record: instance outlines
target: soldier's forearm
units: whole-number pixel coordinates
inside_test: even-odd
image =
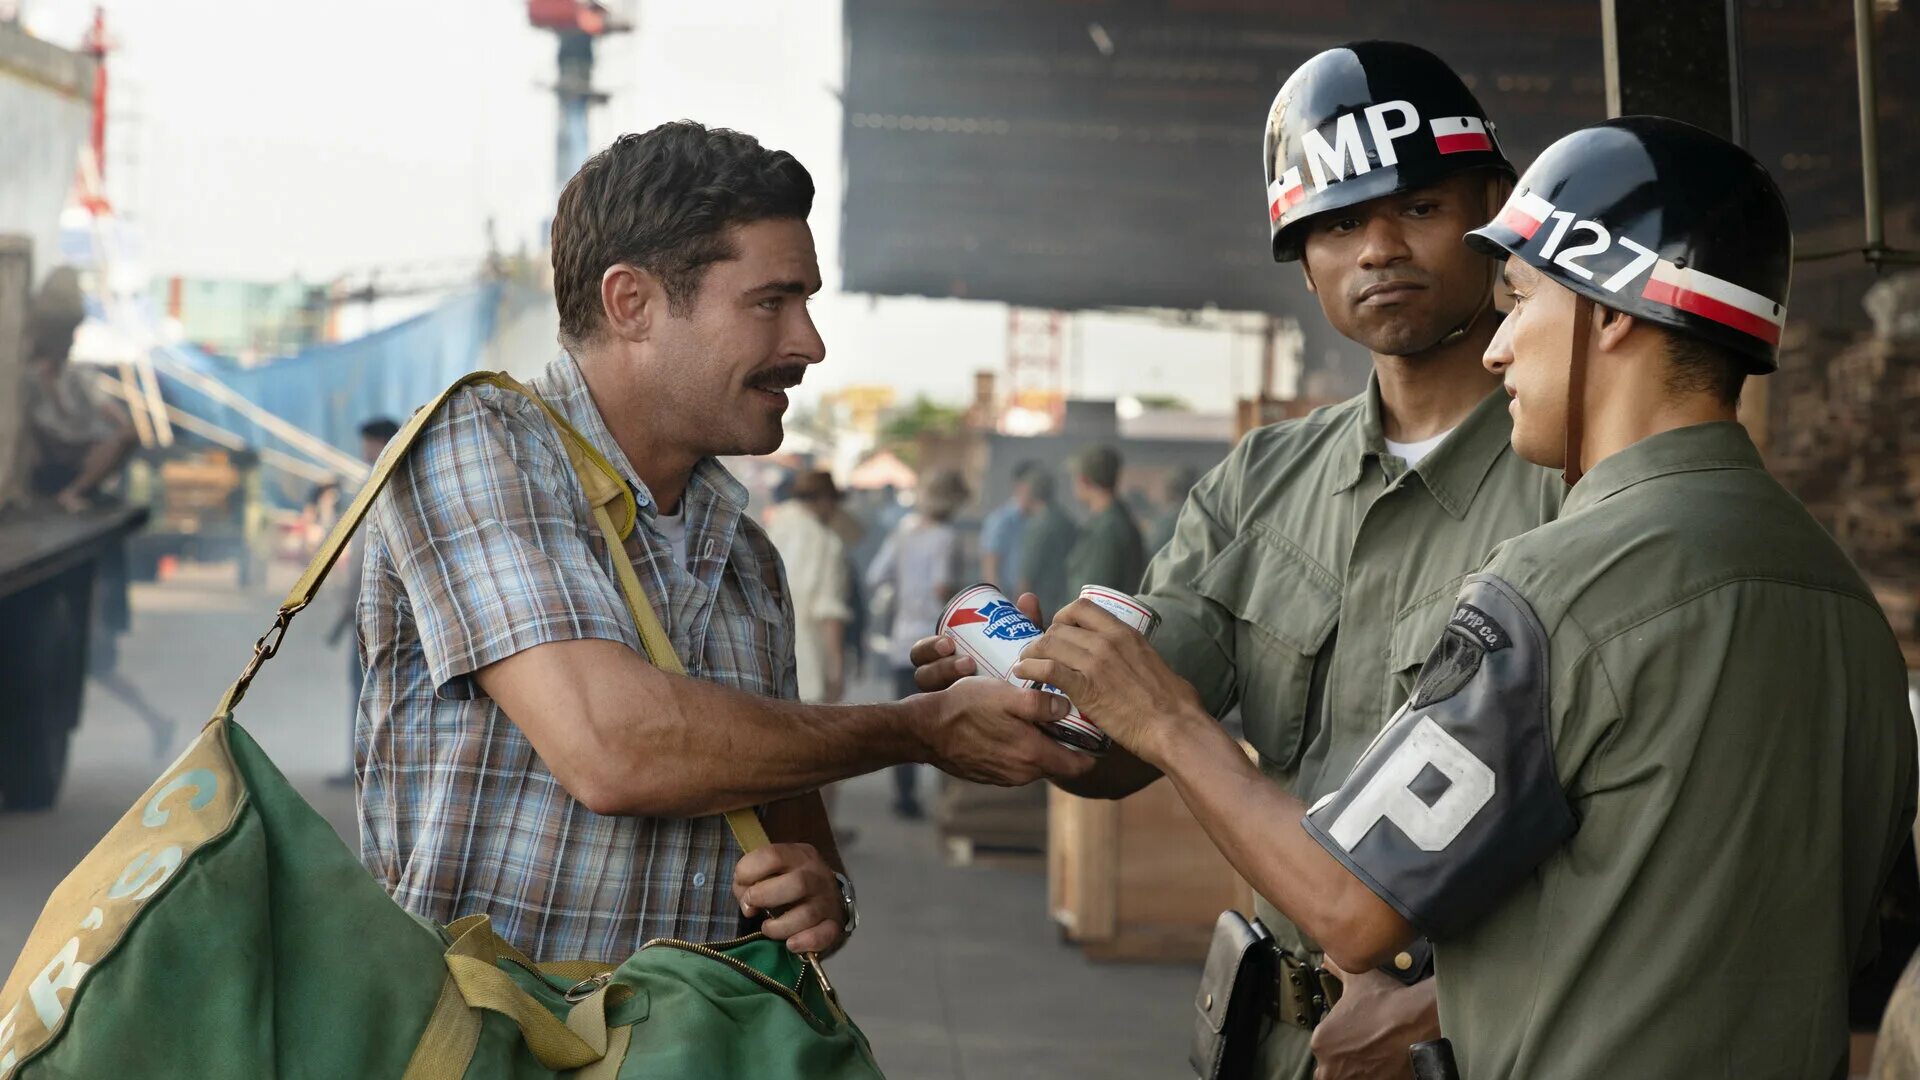
[[[1261,774],[1226,732],[1208,718],[1206,723],[1190,722],[1155,755],[1197,820],[1233,866],[1260,894],[1323,946],[1331,959],[1349,971],[1366,971],[1378,966],[1414,936],[1413,928],[1398,913],[1309,836],[1301,824],[1308,810],[1306,804]]]

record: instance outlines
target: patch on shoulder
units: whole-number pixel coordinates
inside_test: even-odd
[[[1470,603],[1459,602],[1449,620],[1448,626],[1462,630],[1472,640],[1486,651],[1491,652],[1511,647],[1512,639],[1500,623],[1480,608]]]

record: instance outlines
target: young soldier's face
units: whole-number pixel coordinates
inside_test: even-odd
[[[1483,357],[1484,367],[1503,378],[1513,422],[1511,443],[1519,457],[1548,468],[1564,468],[1570,359],[1576,294],[1537,272],[1518,257],[1509,257],[1500,274],[1514,306],[1499,326]]]
[[[1310,223],[1304,243],[1302,264],[1309,289],[1316,293],[1329,322],[1339,333],[1380,355],[1407,356],[1425,352],[1472,317],[1485,302],[1493,283],[1488,261],[1463,243],[1464,233],[1485,223],[1497,203],[1490,207],[1490,183],[1484,175],[1471,172],[1417,190],[1371,200],[1354,207],[1321,215]]]
[[[776,451],[783,438],[783,416],[789,404],[787,390],[800,383],[807,367],[824,359],[825,345],[808,312],[808,298],[822,287],[812,234],[804,220],[772,219],[732,227],[727,231],[737,256],[708,266],[690,310],[682,316],[669,316],[656,325],[654,336],[663,366],[658,382],[674,399],[674,411],[694,448],[709,455],[764,454]]]

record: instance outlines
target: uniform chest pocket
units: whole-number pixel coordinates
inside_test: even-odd
[[[1396,616],[1390,640],[1387,697],[1389,715],[1408,699],[1422,667],[1437,644],[1455,606],[1458,592],[1467,575],[1463,574],[1410,604]]]
[[[1314,665],[1338,622],[1341,592],[1336,579],[1287,540],[1258,526],[1242,533],[1203,570],[1195,591],[1234,615],[1235,677],[1247,739],[1267,761],[1287,770],[1297,764],[1307,736]]]

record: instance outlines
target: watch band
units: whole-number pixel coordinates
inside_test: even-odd
[[[834,876],[839,886],[845,915],[844,931],[846,935],[851,936],[857,928],[859,922],[854,885],[843,873],[835,872]]]

